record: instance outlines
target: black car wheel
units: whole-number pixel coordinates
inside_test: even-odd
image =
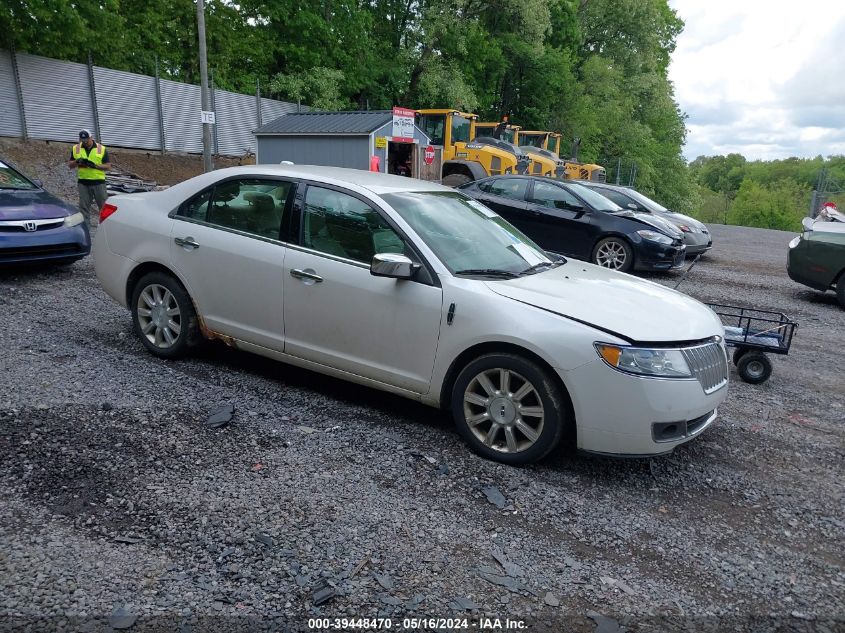
[[[737,364],[737,371],[742,380],[751,384],[759,384],[765,382],[770,376],[772,372],[772,364],[763,352],[753,351],[749,351],[741,356]]]
[[[522,465],[535,462],[543,458],[557,446],[567,423],[563,397],[559,388],[546,371],[531,361],[513,354],[495,353],[481,356],[467,365],[458,376],[452,391],[452,412],[459,432],[473,450],[485,458],[512,465]]]
[[[614,237],[608,237],[599,241],[593,251],[592,258],[592,262],[603,267],[622,272],[627,272],[632,268],[634,261],[633,251],[629,244],[622,238]]]
[[[442,184],[446,186],[453,187],[458,187],[474,180],[465,174],[457,173],[446,175],[442,180]]]
[[[840,276],[837,283],[836,288],[836,293],[837,299],[841,307],[845,310],[845,271]]]
[[[134,287],[130,305],[134,328],[146,348],[155,355],[166,358],[175,358],[185,355],[191,347],[196,346],[201,340],[198,324],[198,320],[192,301],[180,283],[170,275],[160,272],[152,272],[143,276]]]

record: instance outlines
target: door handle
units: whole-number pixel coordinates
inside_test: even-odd
[[[293,269],[289,272],[291,276],[298,279],[309,280],[313,281],[318,283],[323,281],[323,278],[314,272],[308,270],[298,269]]]
[[[180,238],[178,237],[174,238],[174,242],[178,245],[184,247],[189,247],[192,249],[196,249],[200,247],[199,243],[196,242],[193,237],[189,237],[185,238]]]

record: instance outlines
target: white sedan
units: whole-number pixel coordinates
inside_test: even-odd
[[[452,189],[414,179],[347,169],[307,166],[248,166],[210,172],[163,191],[111,197],[104,207],[94,249],[97,276],[108,295],[131,311],[135,331],[150,353],[167,358],[181,356],[204,339],[221,339],[228,345],[450,410],[462,437],[480,455],[512,465],[538,461],[559,445],[605,454],[650,455],[664,453],[700,434],[714,419],[727,391],[728,371],[721,323],[714,313],[695,300],[665,287],[578,261],[552,257],[485,206]]]

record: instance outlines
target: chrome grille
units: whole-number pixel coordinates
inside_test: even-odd
[[[728,380],[728,369],[726,353],[722,344],[714,341],[700,346],[682,349],[681,351],[693,375],[700,383],[705,393],[709,394],[714,392],[726,384]]]

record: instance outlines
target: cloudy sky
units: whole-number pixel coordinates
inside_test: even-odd
[[[738,152],[750,159],[772,159],[792,156],[809,157],[818,155],[845,154],[845,0],[668,0],[685,23],[670,68],[670,79],[674,82],[677,102],[687,115],[688,138],[684,153],[689,160],[698,156]]]

